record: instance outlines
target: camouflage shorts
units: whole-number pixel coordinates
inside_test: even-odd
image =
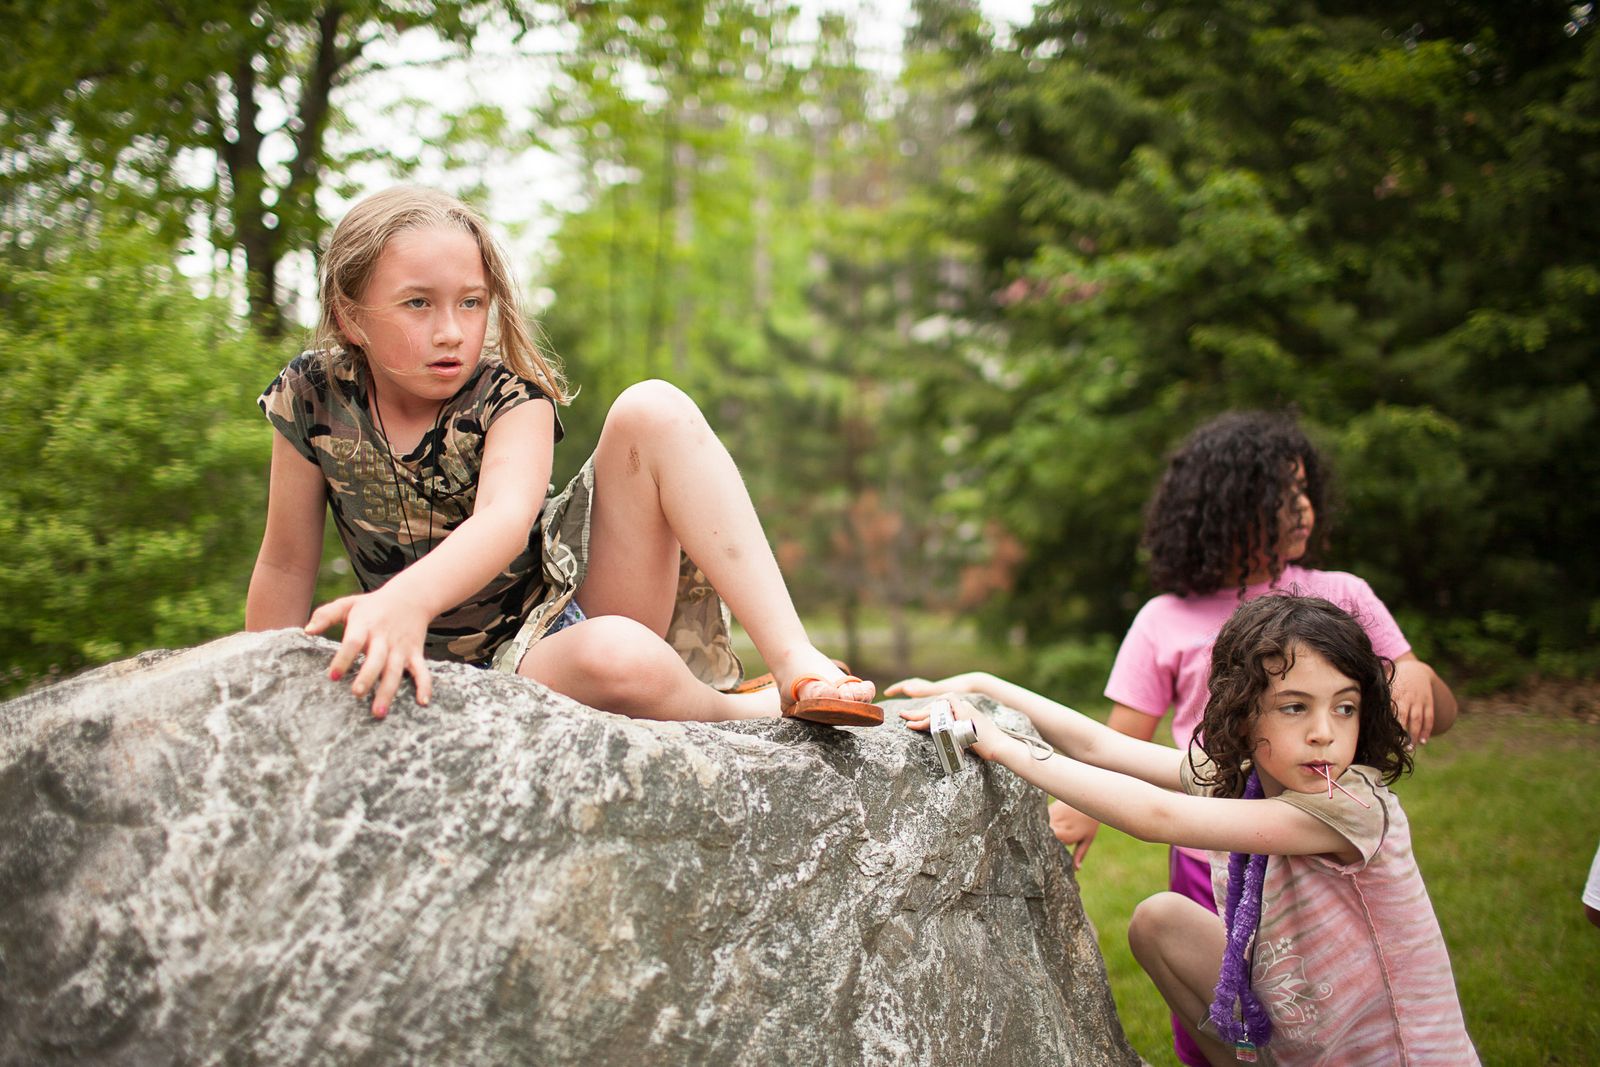
[[[590,511],[594,488],[594,470],[592,456],[562,491],[547,500],[540,518],[543,568],[547,587],[545,597],[531,610],[518,633],[498,649],[491,662],[492,669],[514,672],[529,648],[555,628],[587,574]],[[729,690],[740,682],[744,671],[731,643],[731,618],[727,608],[700,568],[684,554],[681,558],[675,609],[665,638],[699,679],[720,690]]]

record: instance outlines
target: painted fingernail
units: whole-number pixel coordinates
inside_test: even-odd
[[[388,709],[384,706],[379,706],[375,705],[373,708],[373,715],[375,718],[382,719],[386,717]]]
[[[339,681],[342,677],[342,671],[336,669],[330,669],[329,676],[330,680]]]

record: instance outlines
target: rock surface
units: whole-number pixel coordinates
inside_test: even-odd
[[[0,1063],[13,1064],[1133,1064],[1063,851],[1048,833],[1041,796],[1001,769],[970,765],[946,779],[928,742],[896,721],[873,731],[776,722],[722,726],[634,721],[594,711],[515,677],[440,664],[431,708],[400,701],[386,722],[373,722],[325,672],[332,644],[290,632],[240,635],[180,653],[148,653],[0,705]]]

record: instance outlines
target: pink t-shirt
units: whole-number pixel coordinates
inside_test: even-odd
[[[1208,683],[1212,648],[1219,630],[1241,602],[1274,590],[1321,597],[1349,612],[1366,630],[1377,654],[1395,660],[1411,649],[1387,608],[1363,579],[1349,573],[1313,570],[1289,564],[1276,583],[1265,582],[1248,586],[1242,598],[1234,588],[1203,596],[1160,595],[1147,602],[1136,617],[1120,647],[1105,690],[1108,699],[1159,719],[1171,708],[1173,744],[1185,751],[1200,723],[1208,696]],[[1180,847],[1180,852],[1204,862],[1205,852]]]
[[[1261,803],[1290,803],[1334,828],[1360,852],[1360,858],[1345,866],[1323,856],[1269,856],[1263,886],[1261,922],[1251,950],[1251,986],[1273,1020],[1274,1033],[1262,1061],[1284,1065],[1363,1064],[1466,1066],[1479,1062],[1465,1025],[1444,940],[1413,853],[1408,821],[1396,796],[1381,784],[1381,775],[1373,768],[1353,765],[1337,781],[1368,808],[1341,792],[1332,797],[1289,791]],[[1219,912],[1225,911],[1229,854],[1211,853],[1212,878]],[[1184,760],[1181,775],[1185,792],[1205,794]]]

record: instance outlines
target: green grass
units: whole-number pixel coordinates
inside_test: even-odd
[[[1600,932],[1585,920],[1579,894],[1600,839],[1600,726],[1557,714],[1508,715],[1468,711],[1451,732],[1429,744],[1418,756],[1416,774],[1395,785],[1410,819],[1417,856],[1450,952],[1466,1022],[1485,1065],[1574,1065],[1595,1063],[1600,1037]],[[1131,1044],[1154,1067],[1174,1065],[1166,1007],[1127,949],[1126,926],[1135,904],[1166,886],[1166,849],[1102,827],[1078,878],[1084,904],[1098,934],[1118,1009]],[[975,667],[1022,679],[1029,671],[1020,649],[983,649],[965,626],[925,616],[913,619],[910,672],[934,677]],[[857,670],[883,686],[899,674],[882,673],[893,660],[882,618],[864,627]],[[831,620],[820,620],[809,629],[826,651],[842,656],[842,642]],[[1096,693],[1054,694],[1094,715],[1105,710]],[[746,666],[759,671],[759,658],[750,654]]]

